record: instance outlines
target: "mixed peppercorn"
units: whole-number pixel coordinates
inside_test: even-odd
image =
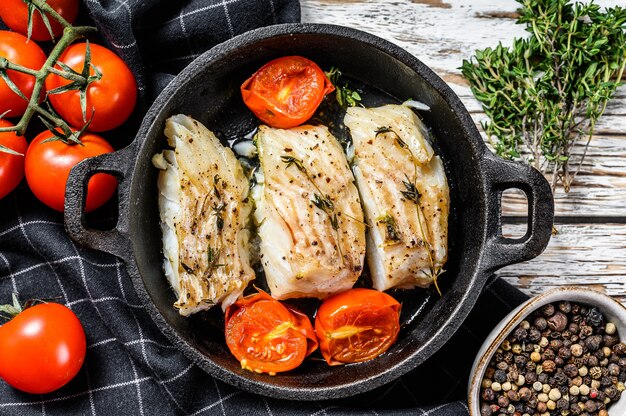
[[[626,376],[626,344],[620,341],[614,324],[605,320],[601,312],[595,307],[565,301],[557,303],[545,305],[523,321],[502,343],[490,361],[481,384],[481,416],[554,416],[561,415],[608,416],[607,406],[618,400],[625,388]]]

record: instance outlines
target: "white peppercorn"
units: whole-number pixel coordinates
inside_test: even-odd
[[[585,384],[584,384],[580,386],[579,390],[581,395],[586,396],[589,394],[590,390],[589,386],[588,386]]]
[[[616,327],[612,322],[608,322],[605,327],[605,333],[611,335],[615,334],[616,332]]]

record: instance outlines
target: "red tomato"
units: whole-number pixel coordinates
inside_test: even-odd
[[[28,39],[18,33],[7,31],[0,31],[0,56],[1,56],[14,63],[31,69],[38,70],[45,64],[46,56],[40,47],[33,41],[28,41]],[[28,102],[11,90],[4,80],[0,79],[0,115],[8,111],[6,117],[16,117],[22,115],[26,109]],[[35,79],[33,76],[13,71],[8,71],[9,77],[23,94],[30,99],[35,83]]]
[[[43,142],[54,135],[49,131],[44,131],[31,142],[26,153],[25,162],[25,173],[28,184],[31,190],[40,201],[61,213],[64,209],[65,189],[71,168],[84,159],[106,153],[114,152],[112,146],[97,134],[84,134],[81,138],[83,145],[75,144],[66,144],[61,141]],[[100,173],[93,176],[88,182],[87,191],[86,211],[91,211],[103,205],[114,194],[117,184],[117,180],[109,174]]]
[[[267,373],[274,375],[279,372],[288,371],[297,367],[303,362],[304,358],[317,349],[317,343],[313,328],[307,316],[293,308],[284,305],[263,291],[239,300],[234,304],[227,308],[225,316],[226,328],[225,332],[227,344],[232,354],[240,361],[242,368],[259,373]]]
[[[0,199],[4,197],[14,189],[20,182],[24,176],[24,156],[19,156],[0,151]],[[6,147],[24,155],[27,149],[27,142],[23,136],[19,136],[13,132],[0,133],[0,145]],[[0,128],[12,126],[10,122],[0,119]]]
[[[24,0],[2,0],[0,3],[0,17],[7,26],[14,31],[26,36],[28,32],[28,6]],[[78,12],[78,0],[47,0],[46,2],[69,23],[73,23],[77,16]],[[33,21],[31,39],[38,41],[46,41],[51,39],[50,34],[43,21],[39,12],[35,11],[33,15]],[[60,37],[63,32],[63,27],[53,18],[46,14],[55,37]]]
[[[95,114],[89,127],[90,131],[98,132],[107,131],[119,126],[131,115],[137,100],[137,86],[134,76],[124,61],[111,51],[101,46],[90,43],[91,59],[92,65],[98,68],[102,75],[101,79],[90,84],[87,90],[86,116],[89,121],[95,109]],[[49,99],[54,108],[69,124],[78,129],[85,125],[80,104],[80,95],[78,91],[74,90],[63,93],[49,95]],[[78,72],[82,72],[86,49],[86,43],[72,44],[62,55],[59,60]],[[70,81],[56,75],[52,74],[46,78],[45,86],[48,91],[70,83]],[[92,67],[91,74],[96,74]]]
[[[401,306],[394,298],[385,293],[370,289],[356,288],[327,298],[322,304],[318,310],[315,321],[315,329],[319,342],[321,352],[329,365],[336,365],[366,361],[376,357],[384,352],[396,341],[399,331],[399,318]]]
[[[289,56],[276,59],[266,64],[241,85],[241,91],[244,102],[259,119],[270,126],[278,128],[290,128],[302,124],[312,117],[326,94],[334,91],[334,87],[317,64],[303,57],[297,56]]]
[[[54,303],[45,303],[28,308],[11,320],[0,327],[0,377],[13,387],[26,392],[36,394],[45,394],[58,389],[68,383],[79,371],[84,361],[86,350],[86,340],[84,330],[77,316],[65,306]]]

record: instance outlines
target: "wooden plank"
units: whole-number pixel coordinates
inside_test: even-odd
[[[513,0],[457,0],[453,1],[417,0],[406,1],[388,0],[302,0],[303,21],[346,25],[370,32],[400,45],[419,58],[443,78],[459,96],[477,124],[486,118],[479,103],[473,96],[465,80],[458,69],[463,59],[468,58],[477,49],[496,45],[499,41],[509,45],[514,37],[525,36],[524,27],[514,23],[515,13],[518,3]],[[585,162],[571,192],[567,195],[561,191],[555,195],[556,214],[560,216],[626,216],[626,160],[623,156],[626,152],[626,86],[622,86],[614,100],[609,103],[605,116],[600,119]],[[505,198],[503,214],[515,216],[524,215],[526,211],[522,198]],[[602,6],[620,5],[621,0],[603,0],[596,2]]]
[[[553,237],[544,253],[533,260],[504,268],[496,274],[530,295],[535,295],[554,287],[568,285],[581,285],[601,290],[626,304],[626,224],[612,224],[557,224],[558,234]],[[525,232],[525,224],[506,227],[519,235]]]

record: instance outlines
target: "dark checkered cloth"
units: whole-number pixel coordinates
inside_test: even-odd
[[[465,399],[468,375],[475,355],[486,334],[510,310],[526,297],[504,282],[496,281],[488,285],[472,314],[458,333],[437,355],[415,371],[388,385],[359,397],[329,402],[292,402],[266,398],[244,392],[214,379],[195,366],[162,335],[141,305],[121,261],[113,256],[76,246],[65,234],[61,215],[45,207],[34,198],[24,183],[18,189],[0,202],[0,302],[9,303],[11,292],[19,292],[21,300],[57,297],[77,314],[85,327],[88,345],[85,365],[75,379],[62,389],[48,395],[31,395],[19,392],[0,381],[0,415],[210,415],[392,415],[445,416],[468,415]],[[193,0],[185,2],[170,0],[87,0],[83,5],[83,21],[95,20],[107,44],[130,64],[139,82],[141,104],[127,130],[125,141],[129,141],[145,108],[174,75],[194,58],[212,46],[237,34],[259,26],[300,20],[298,0]],[[111,220],[105,208],[92,218],[96,225],[104,225]],[[121,146],[120,131],[107,136]]]

